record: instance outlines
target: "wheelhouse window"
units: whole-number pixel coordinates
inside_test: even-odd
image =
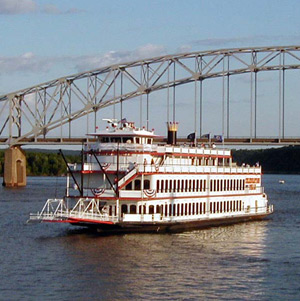
[[[133,138],[131,137],[123,137],[122,140],[123,143],[133,143]]]
[[[121,141],[121,137],[111,137],[111,142],[114,143],[120,143]]]

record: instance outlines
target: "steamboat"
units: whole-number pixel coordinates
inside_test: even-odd
[[[159,144],[154,142],[159,137],[152,131],[136,128],[132,122],[111,120],[107,120],[109,124],[105,130],[101,131],[97,130],[89,135],[95,138],[96,142],[85,144],[83,151],[83,158],[80,164],[67,164],[68,172],[66,190],[66,195],[60,199],[48,199],[41,211],[30,215],[29,222],[45,222],[68,223],[74,225],[88,227],[102,233],[143,232],[174,232],[262,219],[269,215],[273,212],[273,206],[268,204],[268,200],[261,181],[262,170],[259,164],[252,166],[246,165],[238,166],[232,160],[231,150],[217,148],[213,145],[199,146],[195,143],[189,145],[177,143],[177,123],[168,123],[168,136],[166,144]]]

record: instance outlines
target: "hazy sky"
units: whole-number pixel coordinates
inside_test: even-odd
[[[287,1],[277,0],[211,0],[207,1],[195,0],[180,1],[176,0],[167,1],[125,0],[114,1],[92,0],[85,1],[81,0],[0,0],[0,35],[1,39],[0,68],[0,93],[5,93],[57,77],[121,61],[131,60],[140,57],[149,57],[167,53],[174,53],[192,50],[202,50],[235,47],[274,45],[293,45],[300,44],[300,1],[294,0]]]
[[[208,0],[204,1],[198,0],[118,0],[59,0],[0,0],[0,35],[1,39],[0,62],[0,95],[59,77],[123,61],[127,61],[169,53],[236,47],[294,45],[300,44],[300,0]]]

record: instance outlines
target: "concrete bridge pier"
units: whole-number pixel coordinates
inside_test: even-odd
[[[19,187],[26,186],[26,159],[25,152],[18,146],[15,146],[8,148],[5,152],[4,168],[4,172],[3,185],[7,187]]]

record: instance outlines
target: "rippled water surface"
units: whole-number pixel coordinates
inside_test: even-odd
[[[26,225],[29,213],[39,211],[47,198],[59,196],[64,193],[65,178],[28,178],[28,184],[26,188],[11,189],[2,187],[0,197],[1,230],[0,239],[0,265],[1,269],[0,296],[2,300],[156,300],[300,300],[300,175],[264,175],[263,182],[271,203],[275,205],[275,212],[271,218],[267,220],[177,234],[136,234],[113,236],[97,236],[69,225],[49,224]],[[279,179],[285,179],[285,184],[278,184]]]

